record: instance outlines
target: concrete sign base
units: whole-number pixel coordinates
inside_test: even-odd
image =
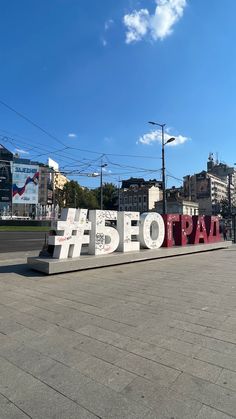
[[[117,252],[102,256],[103,255],[98,256],[84,255],[78,258],[57,259],[37,257],[28,257],[27,262],[30,268],[49,275],[73,271],[79,271],[83,270],[117,265],[159,259],[184,255],[215,250],[230,247],[233,243],[230,241],[223,241],[210,244],[189,245],[185,246],[178,246],[167,248],[163,248],[152,250],[148,250],[144,249],[139,251],[123,253]]]

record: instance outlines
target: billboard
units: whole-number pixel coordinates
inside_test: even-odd
[[[60,170],[59,169],[59,164],[52,159],[50,158],[49,157],[47,163],[49,167],[54,169],[56,171]]]
[[[12,203],[15,204],[21,203],[26,204],[38,204],[38,194],[39,172],[39,167],[35,165],[30,165],[13,163],[13,175],[12,198]]]
[[[0,203],[5,203],[10,205],[11,204],[12,196],[12,178],[11,167],[11,163],[10,161],[6,161],[0,160]]]

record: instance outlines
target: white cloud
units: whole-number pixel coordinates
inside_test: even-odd
[[[102,45],[105,47],[107,46],[107,40],[105,38],[101,38]]]
[[[147,33],[147,32],[149,28],[150,21],[150,17],[149,13],[147,9],[141,9],[138,11],[134,10],[133,13],[125,15],[123,19],[123,21],[128,30],[126,34],[126,43],[130,44],[129,43],[141,40]]]
[[[105,22],[104,27],[104,31],[107,32],[109,31],[112,26],[113,26],[114,22],[112,19],[109,19]],[[101,44],[102,42],[103,47],[106,47],[108,43],[106,38],[104,35],[101,39]]]
[[[77,135],[74,133],[69,133],[68,136],[70,138],[77,138]]]
[[[110,28],[114,23],[115,22],[111,19],[109,19],[105,22],[104,27],[105,31],[109,30]]]
[[[148,9],[135,10],[131,13],[124,16],[123,21],[127,29],[126,36],[126,44],[139,41],[147,35],[148,35],[154,40],[163,39],[172,33],[174,24],[183,16],[183,13],[187,3],[187,0],[155,0],[156,4],[156,8],[154,14],[150,14]]]
[[[15,152],[21,154],[31,154],[27,151],[22,149],[16,148],[15,147]]]
[[[162,133],[160,129],[156,130],[152,130],[152,131],[141,136],[137,142],[139,144],[149,145],[155,142],[162,143]],[[190,138],[180,135],[170,135],[168,132],[168,129],[165,130],[167,131],[164,135],[164,139],[165,143],[171,138],[174,137],[176,141],[171,142],[165,145],[169,146],[177,146],[184,143],[190,139]]]

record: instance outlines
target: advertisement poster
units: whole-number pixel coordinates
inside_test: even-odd
[[[13,181],[12,196],[12,200],[13,204],[23,203],[24,204],[38,204],[38,194],[39,172],[39,167],[35,165],[16,164],[16,162],[13,166]]]
[[[8,161],[0,161],[0,203],[2,203],[11,204],[12,194],[12,182],[11,163]]]

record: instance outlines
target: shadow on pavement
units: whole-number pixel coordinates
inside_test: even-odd
[[[22,276],[26,277],[30,277],[34,278],[36,277],[41,278],[47,276],[46,274],[39,272],[33,270],[28,267],[27,263],[22,263],[24,264],[6,265],[0,266],[0,274],[3,273],[15,273]]]

